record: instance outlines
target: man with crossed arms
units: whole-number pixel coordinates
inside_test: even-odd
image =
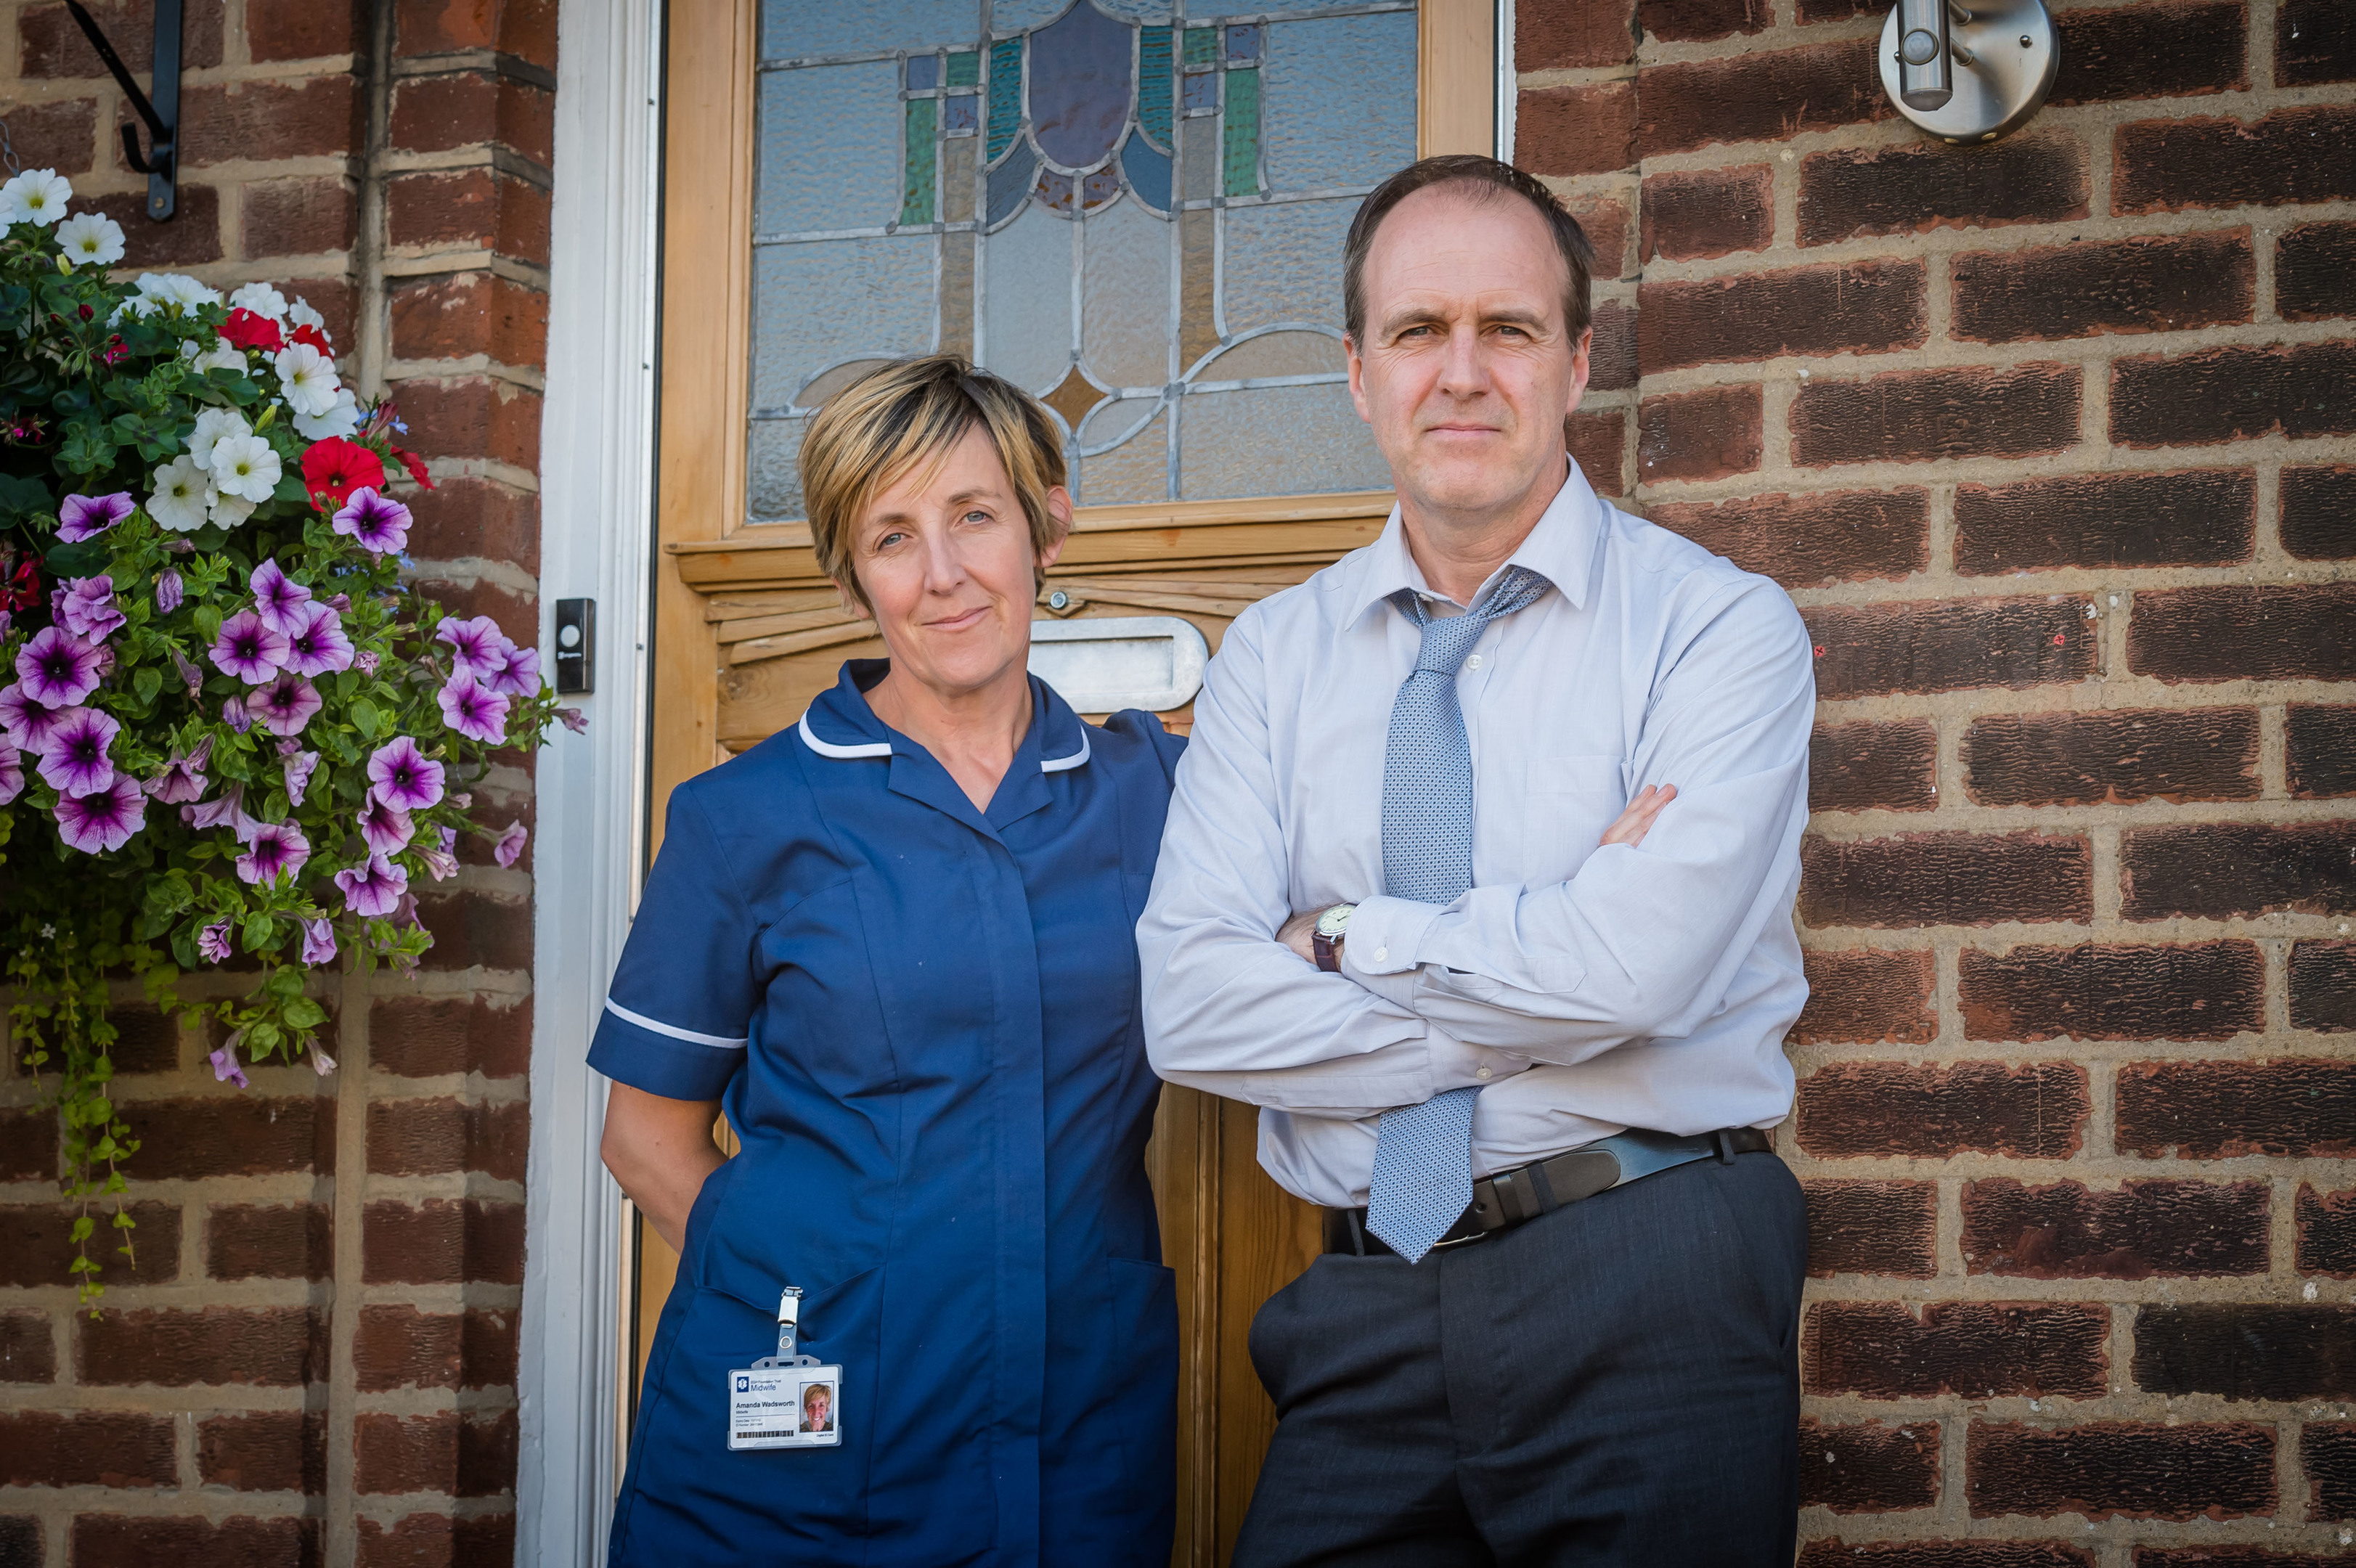
[[[1793,923],[1814,693],[1808,635],[1777,587],[1601,501],[1564,452],[1564,426],[1589,378],[1590,249],[1544,187],[1494,159],[1448,156],[1407,168],[1365,198],[1344,251],[1350,388],[1393,473],[1399,503],[1379,540],[1237,618],[1200,693],[1141,937],[1148,1051],[1165,1079],[1261,1105],[1259,1160],[1282,1187],[1325,1210],[1325,1254],[1258,1314],[1250,1349],[1280,1421],[1236,1552],[1237,1564],[1789,1565],[1796,1518],[1796,1330],[1805,1245],[1802,1195],[1764,1134],[1790,1111],[1794,1078],[1780,1045],[1807,995]]]

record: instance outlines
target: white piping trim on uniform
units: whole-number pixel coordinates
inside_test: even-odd
[[[625,1021],[655,1033],[690,1042],[721,1049],[740,1050],[748,1048],[749,1039],[723,1037],[701,1033],[663,1023],[627,1009],[609,997],[605,1003],[605,1009]]]
[[[796,725],[800,738],[816,754],[837,760],[888,757],[894,752],[889,741],[847,745],[827,742],[816,737],[809,725],[808,711]],[[1042,773],[1067,771],[1083,765],[1090,760],[1091,749],[1086,725],[1081,725],[1081,748],[1076,752],[1064,758],[1041,760]]]
[[[894,749],[889,741],[845,745],[823,741],[815,735],[809,722],[807,710],[798,724],[798,731],[804,741],[816,754],[837,760],[890,757]]]

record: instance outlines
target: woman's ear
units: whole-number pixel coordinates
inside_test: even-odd
[[[844,580],[839,578],[832,580],[842,607],[859,619],[872,621],[873,617],[872,611],[862,600],[851,585]]]
[[[1046,509],[1052,525],[1053,537],[1049,544],[1038,552],[1038,567],[1042,572],[1058,560],[1067,541],[1074,522],[1074,509],[1069,493],[1066,487],[1058,485],[1048,489],[1045,497]]]

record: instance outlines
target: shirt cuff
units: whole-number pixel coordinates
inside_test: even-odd
[[[1488,1048],[1467,1044],[1432,1027],[1427,1033],[1433,1095],[1465,1087],[1486,1087],[1528,1069],[1532,1064]]]
[[[1419,962],[1416,955],[1430,927],[1444,911],[1443,907],[1380,894],[1358,903],[1353,911],[1344,949],[1344,968],[1355,976],[1411,976]]]

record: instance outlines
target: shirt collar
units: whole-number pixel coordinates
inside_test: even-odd
[[[1589,591],[1596,546],[1601,531],[1602,505],[1573,460],[1564,484],[1505,566],[1522,566],[1543,576],[1574,606],[1583,607]],[[1402,588],[1437,598],[1414,559],[1405,537],[1400,508],[1395,504],[1382,535],[1366,549],[1347,624],[1355,624],[1371,607]]]
[[[915,743],[891,731],[868,705],[863,693],[888,674],[889,659],[856,659],[844,662],[836,684],[813,700],[797,727],[803,742],[817,755],[837,761],[892,757],[896,742],[905,751],[916,750]],[[1053,688],[1034,676],[1029,677],[1033,699],[1033,720],[1013,758],[1014,766],[1034,766],[1042,774],[1066,771],[1087,764],[1091,752],[1087,727]]]

